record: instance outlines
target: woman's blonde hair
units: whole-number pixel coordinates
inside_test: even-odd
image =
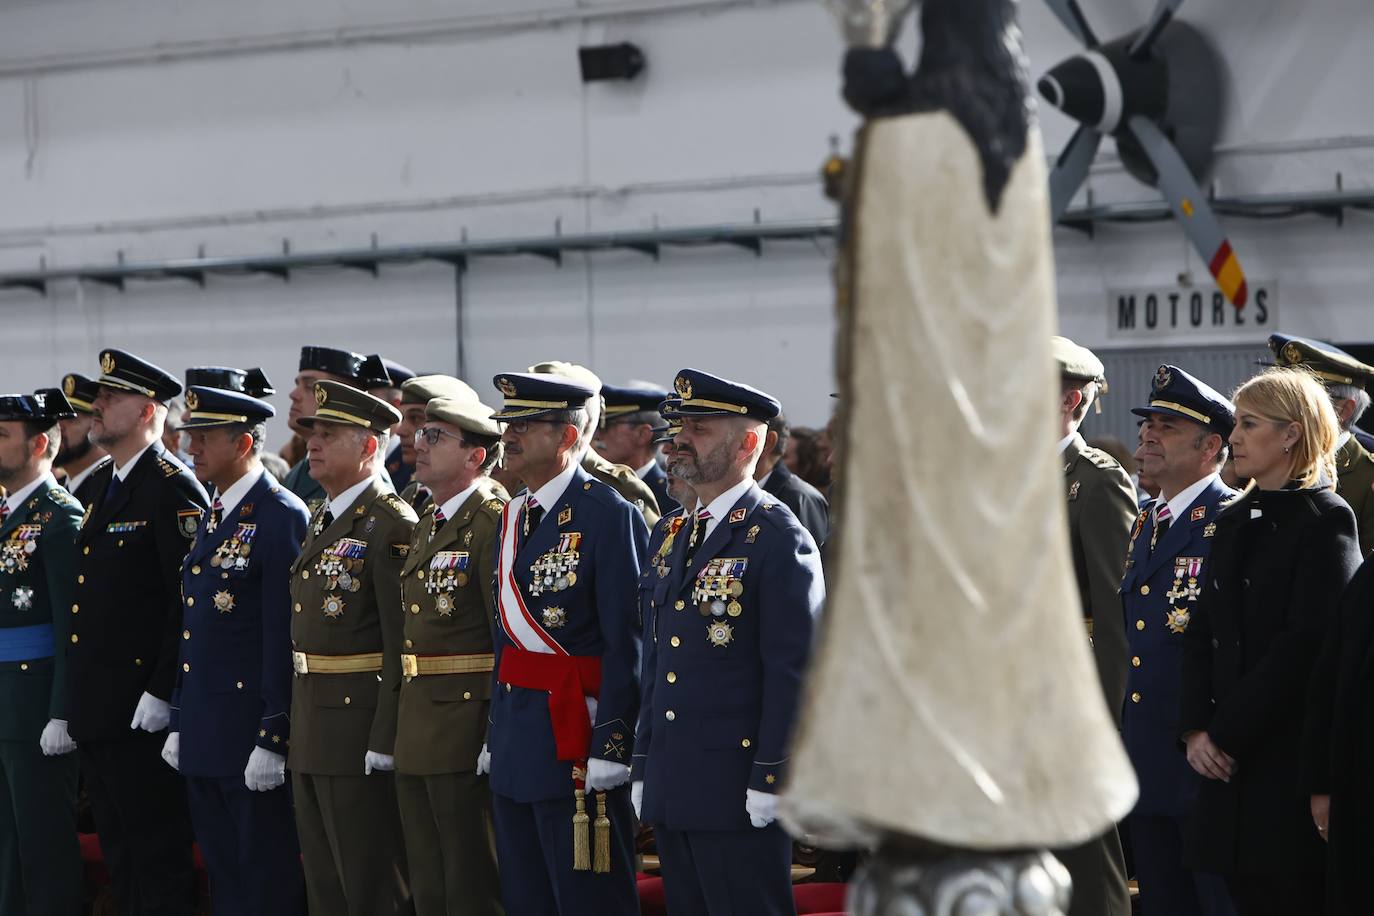
[[[1303,488],[1315,486],[1324,475],[1327,484],[1334,488],[1336,478],[1334,456],[1340,431],[1339,423],[1326,389],[1308,372],[1302,369],[1273,367],[1248,380],[1237,389],[1233,398],[1238,410],[1242,405],[1262,417],[1279,424],[1297,423],[1301,431],[1298,439],[1291,449],[1289,478],[1298,481]]]

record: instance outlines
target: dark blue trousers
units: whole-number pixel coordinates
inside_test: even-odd
[[[1133,815],[1127,820],[1131,837],[1143,916],[1235,916],[1236,912],[1225,882],[1221,876],[1192,870],[1183,864],[1183,833],[1185,818]]]
[[[606,793],[611,832],[611,872],[603,874],[573,870],[573,819],[575,804],[571,789],[566,799],[526,803],[516,802],[493,791],[492,798],[501,894],[507,916],[639,916],[640,912],[635,878],[633,841],[635,822],[627,785]],[[594,800],[588,799],[587,810],[593,821],[596,815]]]
[[[300,916],[304,910],[304,886],[289,783],[268,792],[249,791],[241,778],[185,778],[191,821],[209,875],[210,895],[215,916]]]
[[[796,916],[791,879],[791,839],[776,822],[767,827],[736,831],[673,831],[654,825],[654,834],[661,865],[668,911],[675,916]]]

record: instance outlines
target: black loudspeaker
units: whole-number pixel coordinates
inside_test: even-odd
[[[582,81],[587,82],[603,80],[628,80],[633,78],[644,69],[646,61],[642,51],[636,46],[627,42],[617,44],[578,48]]]

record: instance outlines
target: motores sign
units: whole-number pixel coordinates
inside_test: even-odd
[[[1117,289],[1107,291],[1107,337],[1119,342],[1166,343],[1234,343],[1264,341],[1278,325],[1278,291],[1276,282],[1250,283],[1249,301],[1243,309],[1237,311],[1216,288],[1172,287]]]

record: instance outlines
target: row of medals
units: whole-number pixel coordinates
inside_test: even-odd
[[[567,551],[550,551],[539,557],[531,567],[533,576],[528,589],[529,596],[537,597],[547,590],[557,592],[567,589],[576,583],[577,577],[575,570],[581,555],[576,549]]]
[[[698,579],[693,591],[692,599],[703,617],[715,618],[707,624],[707,640],[715,647],[726,647],[733,640],[733,627],[723,619],[727,616],[737,619],[742,613],[742,606],[738,600],[744,591],[743,581],[727,576],[706,576]]]
[[[425,583],[425,589],[428,594],[435,595],[435,607],[440,616],[450,616],[454,609],[454,601],[453,590],[467,585],[470,580],[469,573],[452,568],[436,568],[431,564],[428,578]]]
[[[365,559],[361,557],[345,557],[326,551],[317,562],[315,569],[316,575],[326,578],[326,589],[332,592],[341,591],[355,593],[361,590],[361,574]],[[337,619],[344,611],[345,603],[341,595],[331,594],[324,598],[322,609],[328,619]]]
[[[247,568],[255,527],[241,526],[232,536],[217,546],[209,561],[210,566],[227,570],[242,570]]]
[[[29,561],[28,557],[38,549],[38,541],[34,539],[22,539],[17,536],[20,532],[16,530],[16,536],[5,541],[0,547],[0,569],[7,573],[21,572],[27,570]]]

